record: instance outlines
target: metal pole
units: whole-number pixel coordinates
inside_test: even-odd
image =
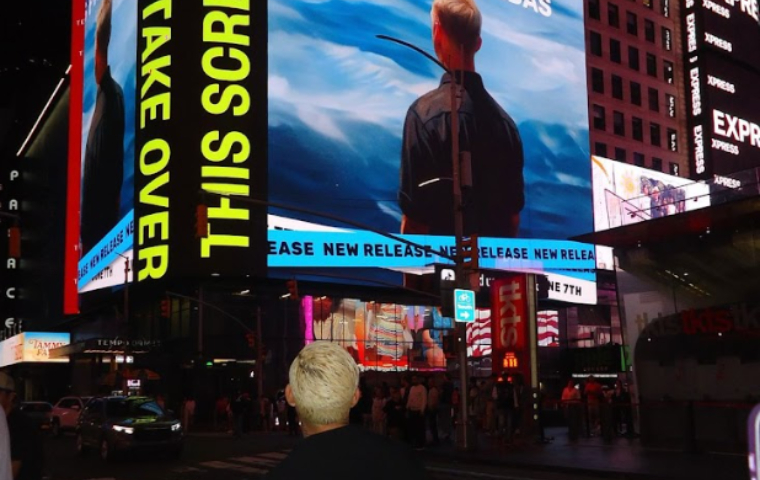
[[[199,288],[199,297],[198,329],[198,354],[202,356],[203,350],[203,313],[204,309],[203,294],[203,287],[202,284]]]
[[[256,335],[256,341],[258,342],[257,349],[256,367],[257,387],[257,392],[260,399],[263,395],[263,359],[262,351],[263,343],[262,333],[261,316],[261,307],[257,306]]]

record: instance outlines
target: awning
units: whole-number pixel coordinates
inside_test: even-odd
[[[68,345],[50,350],[50,358],[57,358],[66,357],[77,354],[138,354],[147,353],[161,347],[161,340],[141,339],[130,340],[117,338],[95,338],[73,343]]]

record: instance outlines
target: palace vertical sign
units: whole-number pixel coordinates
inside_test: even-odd
[[[20,225],[20,221],[15,218],[20,215],[21,201],[20,197],[22,176],[19,167],[18,158],[14,157],[0,163],[0,206],[0,237],[0,298],[0,329],[3,333],[1,338],[6,338],[21,331],[21,321],[18,317],[18,306],[20,294],[18,286],[20,259],[17,255],[11,255],[11,227]]]
[[[239,198],[265,199],[267,182],[266,145],[267,102],[266,97],[266,2],[246,0],[139,0],[137,49],[139,106],[136,120],[135,267],[137,282],[161,280],[169,276],[187,276],[262,274],[265,267],[266,216],[265,209],[235,200]],[[209,232],[207,237],[198,239],[193,236],[196,207],[200,202],[208,205]]]

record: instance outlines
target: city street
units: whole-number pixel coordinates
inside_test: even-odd
[[[197,480],[239,480],[260,478],[286,456],[295,441],[281,433],[266,434],[256,433],[238,440],[222,434],[200,434],[188,435],[183,456],[179,460],[147,456],[129,456],[110,463],[103,462],[95,452],[90,452],[83,457],[76,455],[74,435],[45,439],[46,452],[45,469],[50,480],[172,480],[176,479]],[[506,480],[579,480],[583,477],[544,471],[513,470],[502,467],[468,465],[436,461],[426,463],[433,479],[443,480],[456,479]],[[361,478],[361,472],[357,472],[357,478]]]

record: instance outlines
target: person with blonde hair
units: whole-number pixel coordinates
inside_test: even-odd
[[[471,169],[471,188],[463,189],[464,234],[514,238],[518,234],[521,211],[524,207],[523,147],[516,124],[487,91],[480,75],[476,72],[475,57],[482,44],[481,32],[482,16],[474,0],[435,0],[431,7],[432,39],[435,52],[440,62],[450,71],[444,74],[438,87],[420,97],[409,107],[404,124],[401,156],[399,202],[402,213],[401,232],[411,234],[454,235],[454,217],[450,212],[454,202],[452,187],[451,96],[452,80],[463,90],[458,108],[460,151],[469,153]],[[407,286],[415,286],[410,274],[406,275]]]
[[[360,475],[364,480],[411,479],[418,480],[424,478],[426,474],[422,465],[407,446],[363,429],[349,426],[349,411],[359,400],[359,368],[349,353],[339,345],[330,342],[319,341],[305,346],[292,362],[289,372],[289,383],[285,391],[287,402],[295,408],[300,419],[304,441],[294,447],[286,458],[266,476],[269,480],[307,478],[354,479]]]

